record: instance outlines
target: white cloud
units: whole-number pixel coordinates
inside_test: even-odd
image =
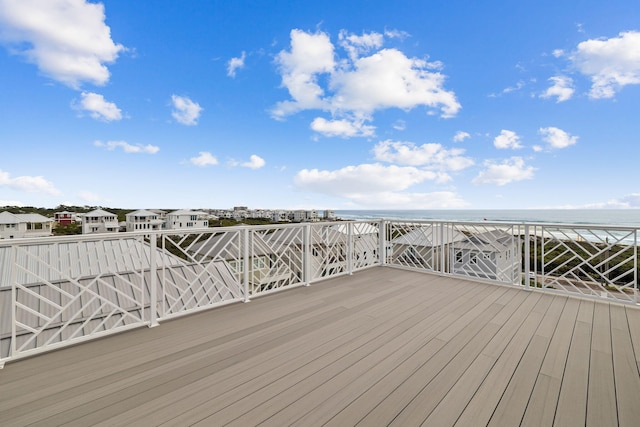
[[[468,133],[463,131],[457,131],[453,138],[454,143],[455,142],[461,142],[471,137],[472,136]]]
[[[241,164],[243,165],[241,166],[256,170],[262,168],[266,163],[264,159],[256,155],[251,155],[249,161]]]
[[[343,137],[366,137],[373,136],[375,132],[375,126],[365,125],[363,120],[359,120],[351,121],[347,119],[331,120],[327,120],[321,117],[317,117],[313,121],[310,126],[312,130],[328,137],[338,136]]]
[[[557,58],[559,58],[563,56],[565,52],[561,49],[555,49],[554,51],[553,49],[552,55]]]
[[[554,208],[569,209],[635,209],[640,208],[640,193],[632,193],[619,198],[610,200],[603,202],[590,203],[582,205],[564,205]]]
[[[1,0],[0,5],[0,40],[9,47],[11,52],[23,56],[30,62],[36,64],[40,71],[53,79],[73,88],[79,88],[83,81],[102,86],[109,80],[110,74],[105,64],[113,63],[117,59],[119,52],[125,49],[122,45],[114,43],[111,38],[110,29],[105,23],[104,6],[100,3],[90,3],[83,0]]]
[[[199,104],[186,97],[176,95],[172,95],[172,103],[174,110],[172,111],[172,115],[179,123],[190,126],[196,125],[201,113],[203,109]]]
[[[115,150],[117,148],[121,148],[126,153],[139,153],[154,154],[159,151],[159,147],[155,146],[149,144],[145,146],[139,144],[133,145],[128,143],[124,141],[113,141],[103,142],[98,140],[93,143],[97,147],[101,147],[111,151]]]
[[[102,197],[95,193],[89,191],[83,190],[78,193],[78,197],[82,200],[84,201],[93,203],[100,202],[104,200]]]
[[[14,200],[4,200],[0,199],[0,206],[13,206],[22,207],[26,205],[22,202]]]
[[[438,72],[431,71],[436,65],[421,59],[409,58],[397,49],[383,49],[370,56],[358,58],[353,64],[353,68],[337,70],[331,77],[330,87],[336,91],[331,101],[332,108],[338,111],[346,111],[366,115],[382,109],[397,108],[407,111],[420,105],[441,110],[441,117],[448,118],[455,116],[461,107],[453,92],[447,91],[443,88],[445,76]]]
[[[403,165],[416,166],[424,166],[433,170],[448,171],[458,171],[466,168],[474,164],[472,159],[463,156],[466,150],[457,148],[449,150],[444,148],[441,144],[434,143],[430,143],[417,146],[413,143],[409,142],[400,142],[387,140],[378,143],[373,149],[376,160]],[[443,173],[438,180],[440,182],[447,181],[451,178]]]
[[[437,172],[423,170],[415,167],[386,166],[379,164],[363,164],[356,166],[349,166],[333,171],[315,169],[311,170],[305,169],[298,172],[295,177],[294,182],[299,189],[348,199],[362,206],[371,207],[393,207],[398,209],[457,208],[467,205],[457,194],[450,192],[418,193],[404,191],[412,186],[430,180],[436,180],[440,177]]]
[[[406,129],[407,125],[405,121],[403,120],[396,120],[392,126],[395,130],[402,131]]]
[[[373,209],[459,209],[468,206],[468,203],[464,201],[460,195],[454,192],[444,191],[440,192],[421,193],[401,192],[385,192],[370,194],[360,194],[354,195],[349,199],[360,206]]]
[[[542,139],[549,144],[551,148],[556,149],[560,149],[565,148],[576,143],[578,139],[578,136],[573,136],[566,132],[558,128],[554,127],[547,127],[545,128],[540,128],[538,132],[542,135]]]
[[[404,190],[413,185],[429,180],[435,180],[438,176],[435,172],[422,170],[414,167],[385,166],[380,164],[363,164],[356,166],[348,166],[338,170],[331,171],[314,169],[310,170],[306,169],[299,171],[295,177],[294,182],[300,188],[321,193],[345,196],[366,193],[375,193],[387,191],[399,191]]]
[[[273,118],[281,118],[305,109],[323,109],[329,105],[321,99],[324,92],[317,82],[317,75],[332,72],[335,66],[334,57],[334,47],[327,34],[321,32],[312,34],[295,29],[290,32],[291,42],[291,51],[281,51],[276,57],[276,62],[279,66],[282,79],[282,85],[288,89],[293,101],[284,101],[277,104],[272,111]]]
[[[328,34],[322,32],[308,33],[297,29],[291,31],[291,47],[289,51],[281,51],[276,58],[282,80],[282,86],[288,89],[291,99],[277,103],[271,111],[273,118],[280,119],[303,110],[314,109],[331,112],[332,121],[316,122],[316,127],[330,123],[346,125],[341,120],[356,122],[371,121],[374,112],[382,109],[397,108],[407,111],[419,106],[424,106],[432,110],[439,110],[441,116],[446,118],[455,116],[461,107],[453,92],[444,89],[445,76],[438,71],[442,65],[437,62],[429,62],[423,59],[411,58],[394,48],[381,49],[385,36],[391,38],[391,34],[368,33],[355,35],[342,31],[339,35],[339,43],[347,51],[347,56],[342,58],[338,56]],[[348,132],[341,132],[339,136],[349,136]]]
[[[498,163],[491,161],[485,161],[486,169],[480,172],[472,181],[473,184],[493,184],[502,186],[515,181],[519,181],[527,179],[533,179],[535,168],[530,166],[526,166],[523,159],[519,157],[513,157],[502,162]]]
[[[75,105],[74,107],[79,110],[84,110],[88,112],[92,118],[108,122],[113,121],[122,120],[122,115],[121,111],[114,103],[106,101],[103,95],[90,92],[82,92],[81,97],[82,97],[80,103]]]
[[[199,157],[192,157],[190,160],[191,163],[197,166],[203,167],[217,165],[219,160],[209,152],[199,152]]]
[[[635,84],[640,84],[640,32],[636,31],[620,32],[618,37],[606,39],[591,39],[579,43],[576,50],[569,56],[575,67],[583,74],[591,78],[592,84],[589,96],[594,99],[611,98],[626,85]]]
[[[520,138],[515,132],[508,130],[501,130],[501,134],[494,138],[494,146],[499,149],[518,149],[523,147],[520,143]]]
[[[62,193],[57,189],[55,188],[54,184],[47,180],[41,176],[21,176],[12,178],[9,173],[0,170],[0,187],[7,187],[14,190],[29,192],[47,193],[53,195],[59,195]]]
[[[384,35],[376,32],[364,33],[360,36],[353,34],[349,34],[346,30],[341,30],[339,34],[339,40],[341,45],[347,52],[352,61],[356,59],[362,54],[367,53],[382,46],[384,39]]]
[[[569,100],[573,95],[575,91],[573,87],[573,81],[570,77],[562,76],[556,76],[549,79],[554,84],[547,89],[544,93],[539,96],[542,98],[547,98],[556,97],[556,101],[557,103]]]
[[[240,57],[235,57],[230,59],[227,64],[227,75],[231,77],[235,77],[236,75],[236,70],[244,68],[245,62],[246,54],[243,50]]]

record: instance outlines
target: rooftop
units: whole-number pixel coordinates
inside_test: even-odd
[[[543,426],[572,424],[593,426],[636,425],[640,419],[640,310],[637,306],[597,300],[387,267],[375,267],[316,283],[166,321],[156,328],[141,328],[9,363],[0,372],[0,415],[3,425],[96,425],[100,423],[115,425],[284,425],[458,425]]]

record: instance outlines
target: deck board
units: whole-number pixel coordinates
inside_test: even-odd
[[[258,298],[247,304],[237,303],[163,322],[158,328],[141,328],[7,364],[0,372],[0,424],[4,426],[31,425],[263,425],[267,426],[424,425],[637,425],[640,414],[640,308],[433,275],[385,267],[378,267]]]

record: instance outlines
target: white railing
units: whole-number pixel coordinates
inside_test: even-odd
[[[380,265],[506,284],[638,304],[638,228],[510,223],[377,220],[199,229],[195,230],[173,230],[8,240],[0,240],[0,363],[82,341],[140,326],[156,326],[162,320],[294,287]]]

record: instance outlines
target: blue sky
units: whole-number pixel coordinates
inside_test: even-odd
[[[0,204],[52,207],[62,204],[138,208],[228,208],[242,204],[253,208],[416,209],[636,208],[640,208],[640,3],[636,1],[359,1],[337,2],[297,1],[168,1],[0,0]]]

